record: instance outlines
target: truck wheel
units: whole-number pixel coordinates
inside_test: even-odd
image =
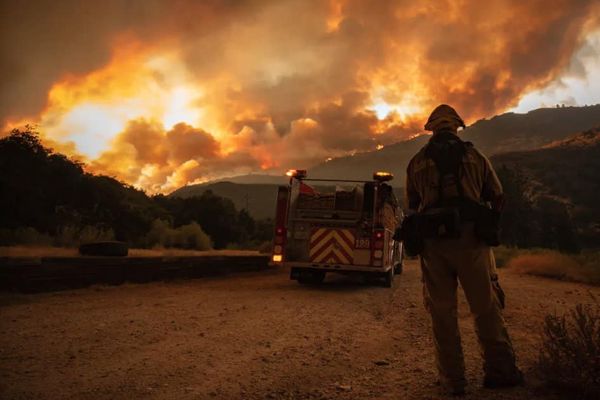
[[[397,260],[397,261],[394,266],[394,273],[397,275],[401,274],[403,271],[404,256],[403,249],[403,244],[398,242],[396,250],[398,255]]]
[[[394,273],[397,275],[402,274],[403,270],[403,260],[396,264],[395,265],[393,269],[394,269]]]
[[[313,272],[313,283],[315,284],[319,284],[323,283],[324,279],[325,279],[326,273],[325,271],[317,271]]]
[[[393,267],[388,270],[388,271],[384,273],[384,287],[388,288],[392,288],[393,287],[394,273],[394,269]]]
[[[396,275],[400,275],[404,269],[404,265],[401,264],[403,263],[399,263],[394,266],[394,274]]]
[[[301,284],[321,284],[324,280],[326,275],[326,271],[303,271],[300,274],[299,278],[298,276],[298,282]]]

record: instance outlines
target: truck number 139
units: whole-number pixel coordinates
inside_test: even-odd
[[[360,249],[366,249],[370,248],[370,239],[366,238],[367,239],[361,238],[363,239],[358,238],[360,239],[357,239],[355,244],[355,248]]]

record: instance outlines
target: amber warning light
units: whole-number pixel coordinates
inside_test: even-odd
[[[389,172],[378,171],[373,174],[373,179],[377,181],[382,182],[391,181],[393,178],[393,174]]]
[[[291,169],[286,172],[287,177],[291,177],[299,179],[306,178],[307,174],[307,170],[305,170]]]

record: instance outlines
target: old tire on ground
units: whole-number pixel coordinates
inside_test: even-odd
[[[393,267],[388,270],[388,271],[384,273],[384,287],[388,288],[392,288],[393,286],[393,282],[395,273],[394,271],[394,267]]]
[[[98,242],[88,243],[80,245],[79,250],[79,254],[86,256],[99,256],[120,257],[124,257],[128,255],[128,247],[127,243],[118,241],[108,241],[104,242]]]

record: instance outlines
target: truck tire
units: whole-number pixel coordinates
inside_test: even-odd
[[[401,263],[397,263],[394,267],[394,274],[397,275],[398,275],[402,274],[403,270],[403,262],[399,262]]]
[[[398,275],[402,274],[403,270],[404,262],[404,257],[402,253],[399,260],[394,266],[394,272],[397,276]]]
[[[127,243],[123,242],[115,241],[107,241],[105,242],[96,242],[84,244],[80,245],[79,250],[80,255],[89,256],[98,256],[121,257],[126,257],[128,254],[128,247]]]
[[[388,271],[384,273],[384,287],[388,288],[392,288],[393,286],[394,276],[395,274],[394,267],[393,267],[388,270]]]
[[[394,273],[397,275],[401,274],[403,271],[404,258],[403,247],[402,243],[398,243],[396,249],[398,256],[397,255],[397,260],[394,266]]]
[[[302,271],[297,281],[301,284],[309,284],[314,285],[321,284],[324,280],[326,275],[326,271],[311,271]]]

